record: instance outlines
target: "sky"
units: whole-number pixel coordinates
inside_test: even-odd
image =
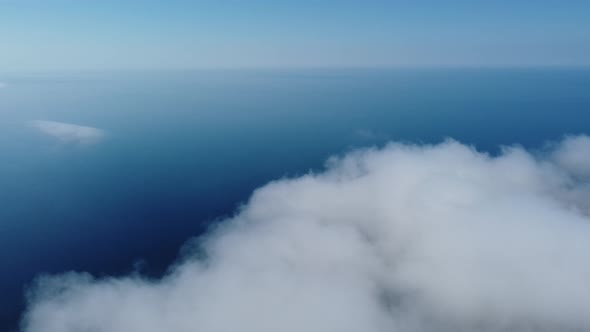
[[[0,0],[0,72],[142,69],[179,69],[307,67],[456,66],[590,66],[590,1],[373,1],[326,0],[322,1],[199,1],[107,0],[101,1],[75,0]]]

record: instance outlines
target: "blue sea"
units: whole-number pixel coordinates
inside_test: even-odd
[[[183,243],[234,212],[253,190],[271,180],[321,170],[327,157],[364,146],[380,146],[391,140],[432,144],[451,137],[493,154],[503,145],[519,144],[529,148],[542,148],[548,141],[560,139],[565,134],[590,134],[590,69],[328,69],[86,73],[0,74],[0,129],[0,331],[15,328],[24,306],[26,288],[37,275],[85,270],[97,276],[126,274],[135,271],[152,276],[160,276],[178,255]],[[64,141],[38,131],[31,123],[40,119],[99,128],[105,137],[91,145]]]

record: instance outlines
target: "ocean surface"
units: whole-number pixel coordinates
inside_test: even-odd
[[[253,190],[271,180],[321,170],[327,157],[360,147],[381,146],[391,140],[433,144],[450,137],[473,145],[480,150],[496,153],[501,145],[519,144],[529,148],[542,148],[548,141],[557,140],[567,134],[590,134],[590,70],[586,69],[440,69],[254,70],[171,72],[68,73],[38,74],[0,73],[0,135],[0,330],[15,329],[25,303],[24,292],[37,275],[85,270],[97,276],[126,274],[135,271],[152,276],[160,276],[178,255],[185,242],[231,214],[247,199]],[[96,143],[64,141],[43,133],[33,125],[36,120],[55,121],[99,128],[105,135]]]

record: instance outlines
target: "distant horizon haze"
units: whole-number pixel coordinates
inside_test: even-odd
[[[471,67],[558,66],[590,66],[590,23],[587,17],[590,7],[588,1],[496,1],[492,2],[470,1],[441,2],[429,0],[416,2],[398,1],[251,1],[247,2],[227,1],[120,1],[108,0],[99,2],[54,0],[41,3],[28,1],[0,0],[0,43],[3,47],[0,71],[72,71],[153,69],[295,67],[366,67],[467,66]]]

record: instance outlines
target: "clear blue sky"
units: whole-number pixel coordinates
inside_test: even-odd
[[[472,1],[399,1],[345,0],[253,1],[110,0],[0,0],[0,71],[43,70],[177,69],[190,68],[362,66],[539,66],[547,65],[590,66],[590,1],[524,1],[520,0]]]

